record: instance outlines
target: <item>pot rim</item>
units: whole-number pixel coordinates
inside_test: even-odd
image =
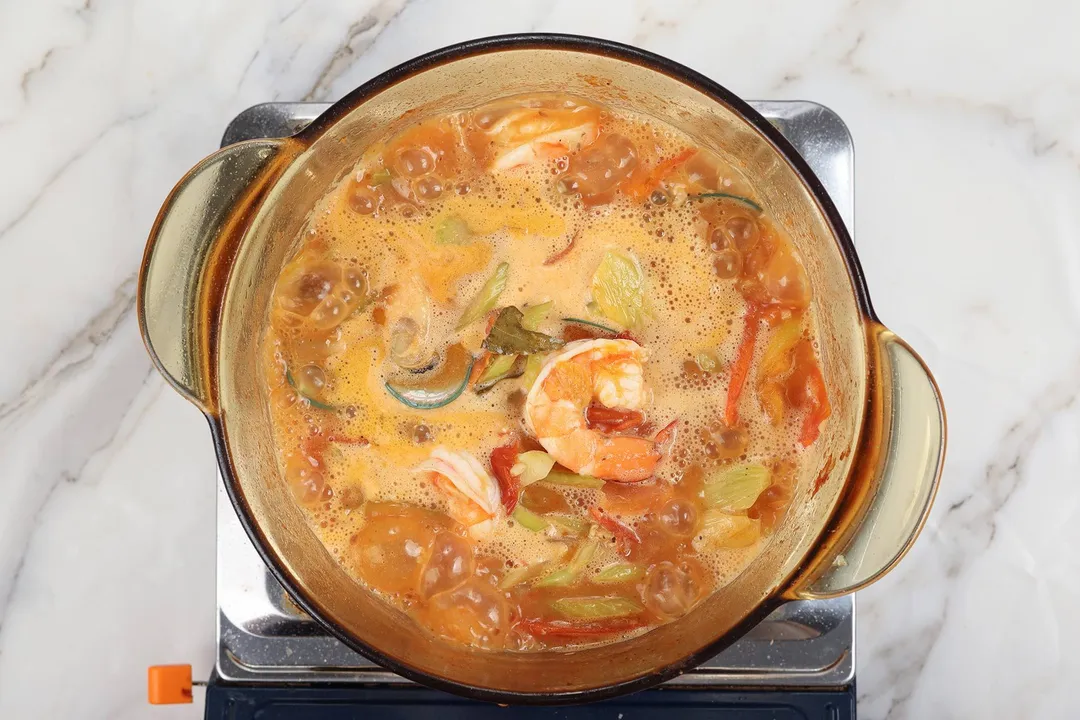
[[[744,121],[765,136],[809,190],[825,218],[843,256],[863,322],[878,323],[855,248],[843,220],[821,182],[790,142],[758,112],[729,90],[688,67],[651,52],[615,41],[579,35],[551,33],[525,33],[490,36],[458,43],[420,55],[382,73],[348,93],[292,137],[308,146],[361,103],[397,83],[435,67],[469,57],[510,50],[544,49],[594,54],[629,62],[666,75],[689,86],[732,110]],[[245,531],[270,573],[308,615],[344,644],[375,663],[419,684],[472,699],[503,704],[567,705],[607,699],[654,687],[704,662],[733,643],[788,599],[781,596],[786,580],[722,637],[673,663],[634,679],[584,690],[529,693],[491,689],[459,682],[424,672],[354,637],[324,618],[319,602],[287,574],[256,521],[237,482],[230,460],[223,419],[212,413],[207,414],[225,489]]]

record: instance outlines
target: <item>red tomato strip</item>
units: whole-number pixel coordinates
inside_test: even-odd
[[[572,623],[568,621],[554,620],[537,620],[523,619],[517,625],[535,637],[565,637],[570,638],[595,636],[630,631],[644,627],[649,624],[645,618],[639,617],[616,618]]]
[[[577,233],[571,236],[571,237],[567,246],[561,250],[547,258],[543,263],[543,265],[548,266],[555,264],[567,256],[574,248],[578,237]]]
[[[636,531],[609,514],[598,506],[594,506],[590,508],[590,514],[599,525],[613,534],[616,542],[616,548],[621,552],[626,553],[641,542],[641,538]]]
[[[744,319],[743,335],[738,350],[736,360],[732,368],[724,414],[725,424],[729,427],[734,427],[738,421],[738,404],[749,373],[759,326],[759,317],[757,309],[751,305],[747,309]]]
[[[800,444],[804,447],[809,447],[816,440],[819,435],[821,423],[831,415],[831,406],[828,399],[823,377],[821,370],[815,362],[807,377],[807,397],[809,408],[807,415],[805,416],[799,439]]]
[[[623,432],[638,427],[644,423],[645,419],[644,414],[638,411],[609,408],[596,404],[592,404],[587,408],[585,416],[588,427],[595,429],[607,434],[615,432]]]
[[[520,491],[520,478],[511,474],[511,469],[516,463],[519,452],[517,441],[495,448],[491,454],[490,461],[493,473],[499,484],[502,503],[508,514],[512,512],[517,504]]]

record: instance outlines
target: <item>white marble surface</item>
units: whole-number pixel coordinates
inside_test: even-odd
[[[0,365],[0,718],[201,718],[201,692],[192,707],[150,708],[144,704],[146,665],[189,661],[205,677],[213,661],[214,461],[204,420],[153,373],[136,331],[133,282],[148,229],[161,200],[181,174],[216,145],[227,120],[250,104],[272,99],[335,99],[367,78],[415,54],[470,37],[528,29],[594,34],[640,45],[695,67],[747,98],[813,98],[843,115],[856,139],[858,246],[880,316],[923,353],[941,383],[950,418],[950,450],[939,500],[920,542],[895,573],[859,597],[859,709],[864,718],[1080,718],[1080,202],[1080,4],[1066,0],[1025,3],[977,0],[681,2],[311,0],[265,1],[44,0],[0,3],[0,141],[7,171],[0,173],[0,318],[4,327]]]

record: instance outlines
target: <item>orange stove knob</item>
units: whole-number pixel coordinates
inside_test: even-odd
[[[148,701],[152,704],[180,704],[193,702],[192,687],[192,670],[191,665],[166,665],[152,666],[148,668]]]

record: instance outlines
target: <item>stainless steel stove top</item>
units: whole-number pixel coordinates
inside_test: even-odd
[[[217,672],[223,680],[251,683],[330,682],[411,685],[409,681],[376,665],[333,638],[293,603],[269,572],[244,533],[219,479],[217,589],[219,610]],[[849,597],[833,600],[789,603],[776,611],[736,643],[696,669],[667,682],[667,686],[806,688],[842,688],[854,679],[854,601]],[[812,102],[752,102],[795,146],[823,182],[849,229],[853,232],[853,142],[845,125],[834,112]],[[315,103],[270,103],[249,108],[234,119],[224,134],[222,145],[252,138],[285,136],[297,132],[329,106]]]

